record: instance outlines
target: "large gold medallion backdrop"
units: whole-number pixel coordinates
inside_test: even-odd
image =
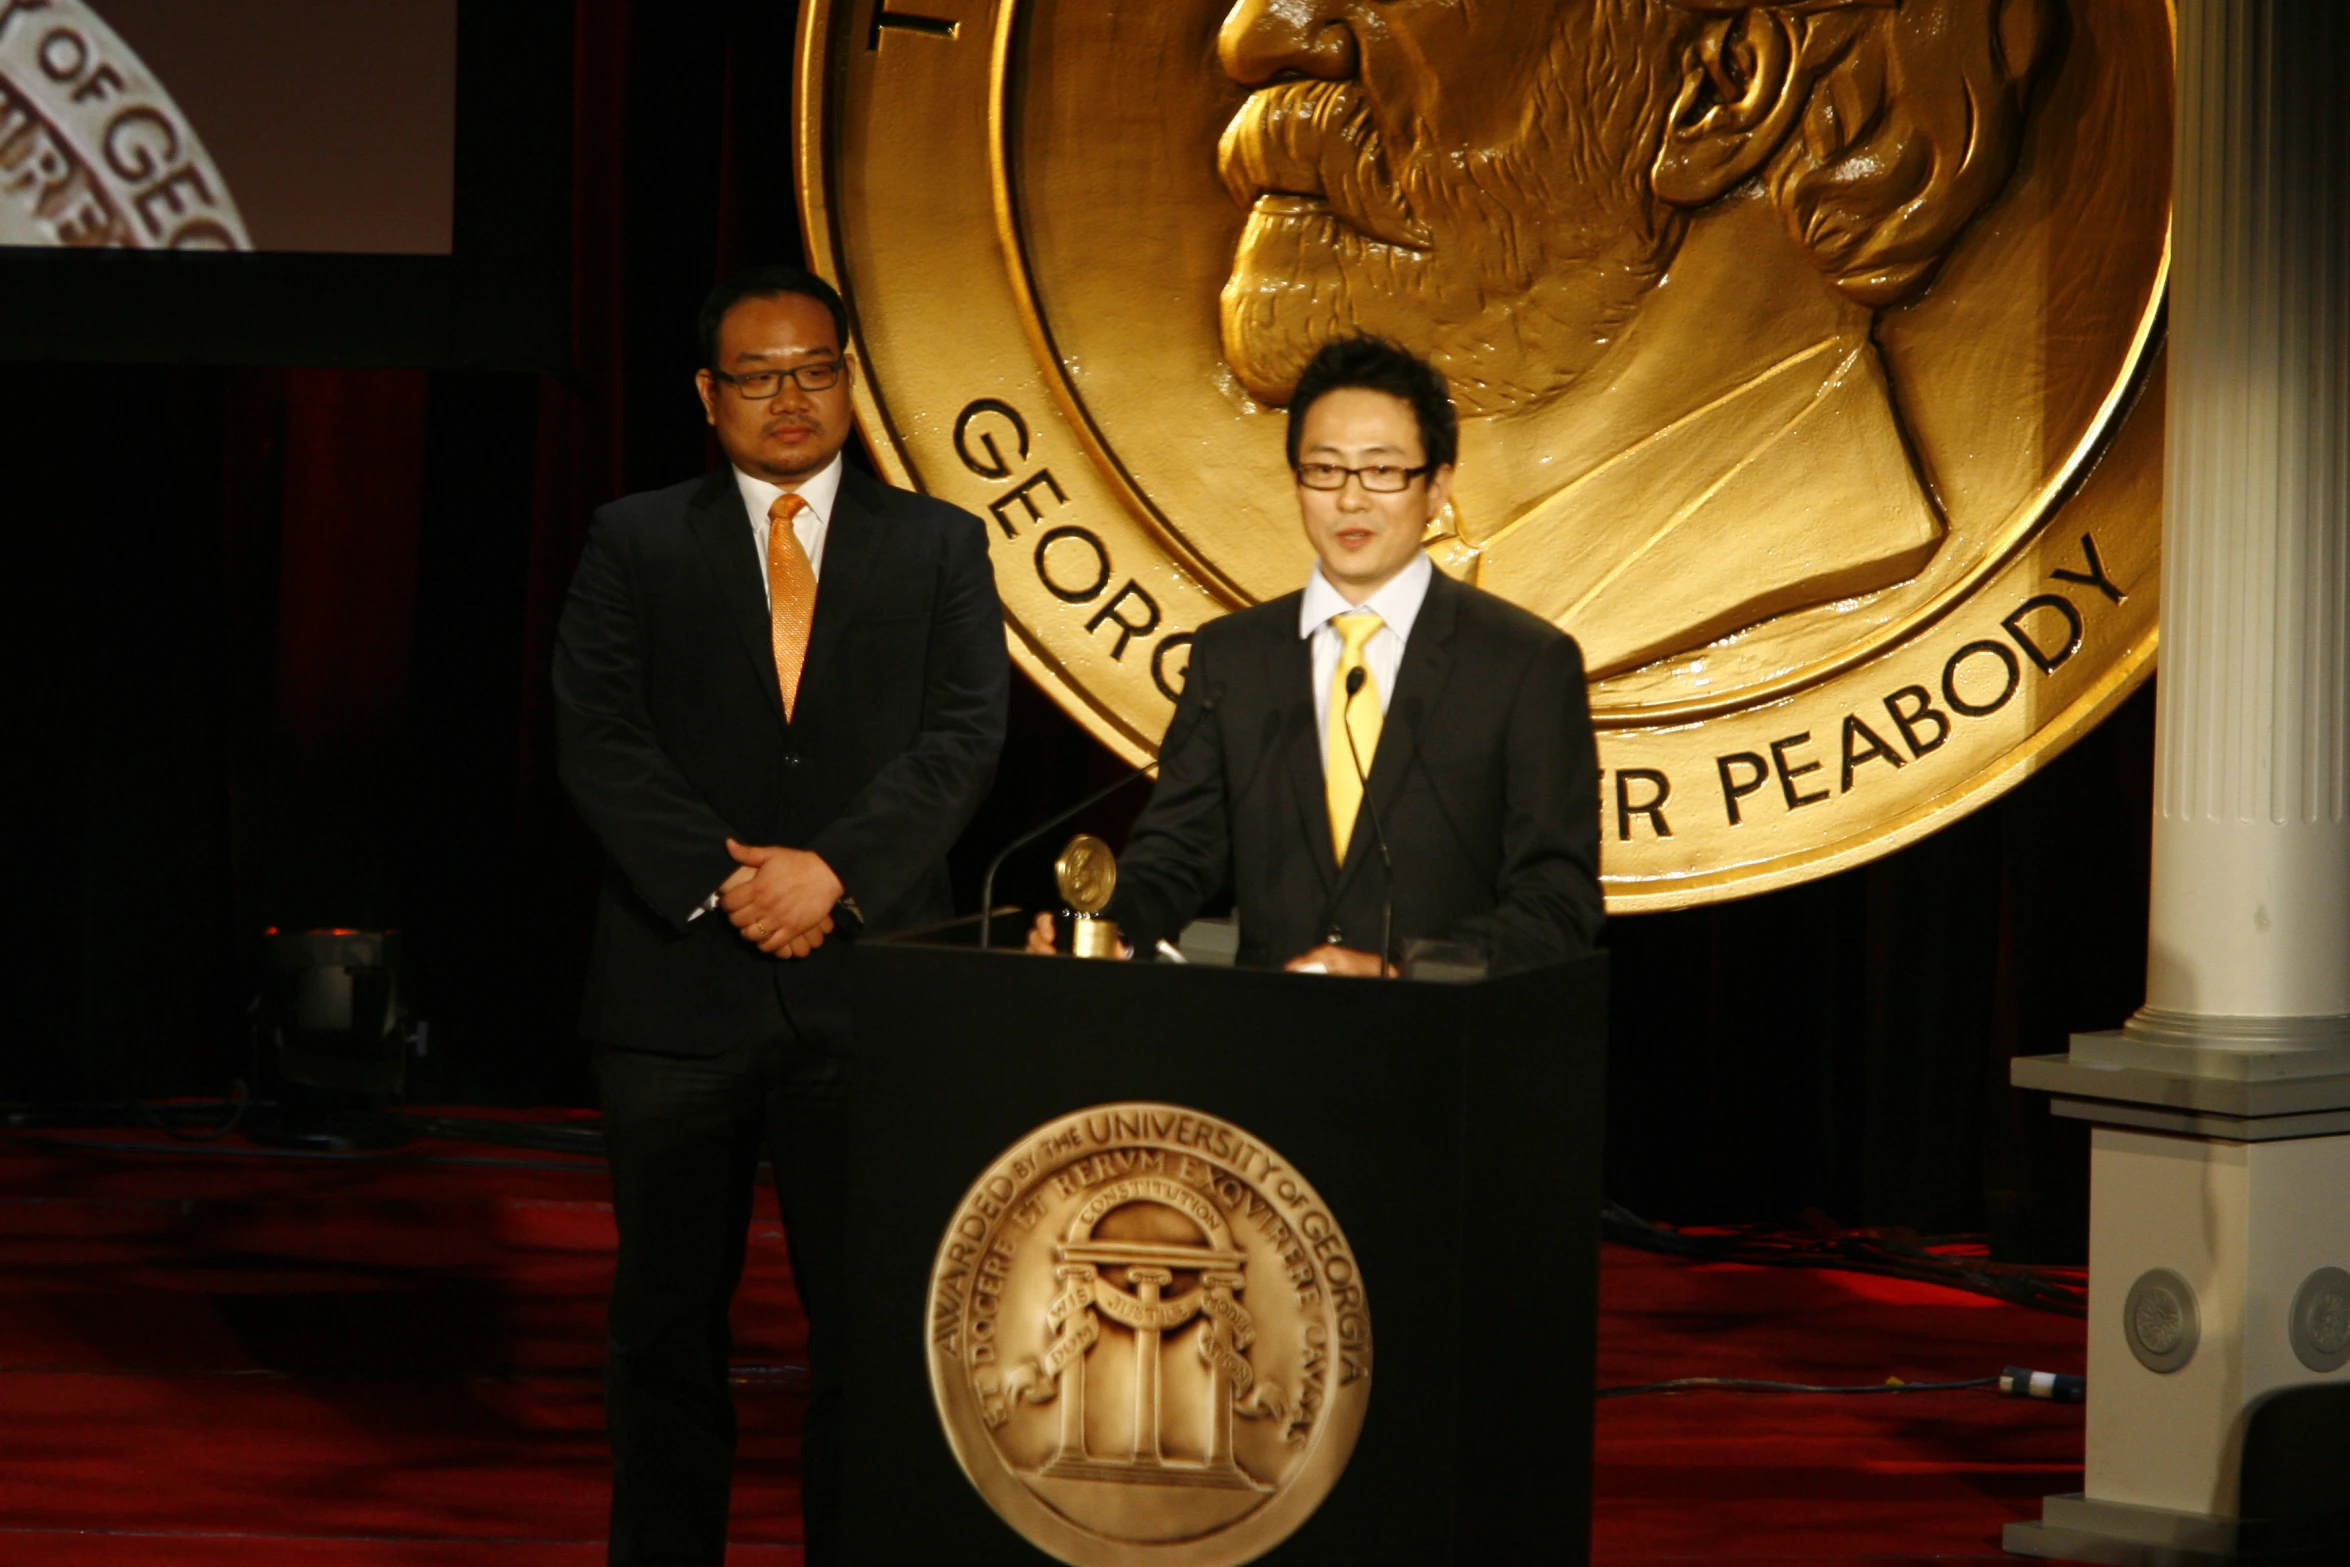
[[[1161,736],[1201,623],[1300,586],[1311,565],[1283,456],[1283,404],[1314,347],[1341,330],[1388,335],[1442,368],[1464,416],[1454,505],[1427,541],[1439,567],[1556,621],[1585,651],[1601,747],[1606,889],[1619,912],[1746,894],[1841,868],[1906,842],[2014,784],[2114,706],[2149,666],[2154,643],[2162,431],[2158,314],[2167,255],[2172,23],[2165,0],[1237,0],[816,0],[802,9],[799,173],[811,250],[856,311],[862,422],[890,474],[986,518],[1021,665],[1108,744],[1139,760]]]
[[[924,1324],[934,1396],[948,1437],[967,1475],[998,1514],[1033,1544],[1078,1567],[1225,1567],[1254,1560],[1296,1530],[1328,1494],[1350,1458],[1370,1396],[1373,1344],[1363,1279],[1339,1223],[1305,1177],[1256,1137],[1213,1116],[1169,1104],[1096,1105],[1039,1128],[1008,1149],[972,1186],[940,1241]]]

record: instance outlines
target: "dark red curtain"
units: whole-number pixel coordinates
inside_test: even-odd
[[[791,190],[791,7],[742,1],[691,8],[604,0],[575,9],[570,373],[0,365],[0,419],[19,573],[11,636],[24,681],[18,767],[30,784],[16,901],[31,918],[0,1099],[51,1103],[221,1089],[248,1057],[245,1016],[265,925],[392,925],[404,932],[412,1003],[433,1025],[415,1091],[438,1100],[579,1101],[586,1091],[571,1026],[599,857],[553,780],[547,666],[563,593],[594,505],[698,472],[712,457],[692,390],[694,309],[712,280],[753,260],[801,255]],[[2009,1055],[2062,1049],[2067,1031],[2116,1025],[2141,996],[2151,720],[2146,695],[2009,798],[1874,866],[1737,905],[1618,921],[1608,1135],[1613,1194],[1662,1218],[1771,1217],[1819,1206],[1849,1220],[1992,1229],[2011,1256],[2077,1253],[2085,1161],[2078,1137],[2004,1085]],[[996,789],[955,859],[966,902],[989,849],[1114,774],[1116,763],[1024,684]],[[1140,791],[1083,823],[1116,839]],[[1041,896],[1041,870],[1025,866],[1012,896]]]

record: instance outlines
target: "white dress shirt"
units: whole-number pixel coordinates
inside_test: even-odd
[[[842,477],[842,456],[838,455],[796,490],[806,504],[793,520],[793,530],[808,558],[812,575],[820,582],[825,544]],[[759,578],[763,599],[771,599],[766,565],[771,530],[770,509],[784,488],[747,474],[738,467],[733,474],[747,512],[761,565]],[[720,893],[714,892],[686,917],[689,924],[718,907]]]
[[[828,464],[799,486],[797,492],[806,505],[793,519],[793,530],[809,561],[812,574],[820,584],[825,545],[842,478],[843,457],[838,452]],[[760,580],[763,597],[768,594],[767,561],[771,526],[770,509],[784,488],[752,476],[737,467],[733,474],[749,517],[761,565]]]
[[[1364,656],[1383,715],[1388,711],[1405,646],[1428,591],[1435,567],[1424,550],[1359,606],[1346,601],[1324,576],[1318,563],[1304,588],[1300,608],[1299,636],[1310,640],[1312,679],[1319,742],[1328,767],[1329,713],[1333,683],[1345,639],[1330,621],[1337,615],[1368,611],[1380,616],[1382,623],[1365,644]]]

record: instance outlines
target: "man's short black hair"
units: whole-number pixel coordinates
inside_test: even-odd
[[[850,343],[846,307],[839,293],[825,280],[797,266],[779,263],[757,266],[732,276],[712,289],[702,307],[698,324],[704,366],[713,370],[723,368],[718,364],[720,330],[726,314],[744,299],[797,295],[813,299],[826,306],[836,329],[837,341],[845,354]]]
[[[1339,389],[1360,388],[1386,393],[1407,402],[1415,414],[1424,448],[1424,461],[1431,470],[1451,465],[1457,458],[1458,428],[1456,413],[1443,377],[1430,365],[1395,343],[1374,336],[1355,336],[1330,340],[1315,355],[1301,375],[1288,408],[1287,453],[1293,469],[1299,461],[1303,425],[1307,412],[1321,396]]]

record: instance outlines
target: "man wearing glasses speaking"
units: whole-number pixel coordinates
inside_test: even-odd
[[[624,498],[598,511],[559,628],[554,671],[561,775],[610,857],[582,1014],[602,1102],[620,1244],[608,1325],[607,1419],[615,1467],[609,1556],[614,1563],[721,1563],[736,1430],[728,1390],[728,1307],[743,1265],[757,1162],[771,1158],[798,1292],[810,1322],[810,1396],[801,1454],[808,1567],[836,1562],[842,1395],[836,1361],[844,1245],[845,1108],[851,1059],[846,977],[855,935],[929,923],[952,914],[945,854],[986,792],[1003,739],[1009,674],[1002,618],[980,520],[950,505],[882,485],[842,463],[852,421],[846,311],[831,287],[799,269],[772,266],[721,285],[702,309],[701,405],[729,462],[701,479]]]
[[[1161,780],[1121,855],[1109,915],[1137,953],[1173,937],[1224,884],[1235,891],[1240,964],[1370,977],[1395,968],[1408,941],[1427,937],[1471,947],[1494,973],[1543,965],[1588,949],[1603,918],[1598,872],[1597,763],[1580,653],[1572,640],[1534,615],[1436,572],[1421,542],[1448,499],[1457,439],[1456,415],[1441,376],[1406,351],[1374,338],[1330,342],[1305,369],[1288,409],[1288,446],[1305,533],[1320,562],[1303,589],[1203,626],[1161,752]],[[1029,932],[1030,951],[1054,949],[1049,915]]]

